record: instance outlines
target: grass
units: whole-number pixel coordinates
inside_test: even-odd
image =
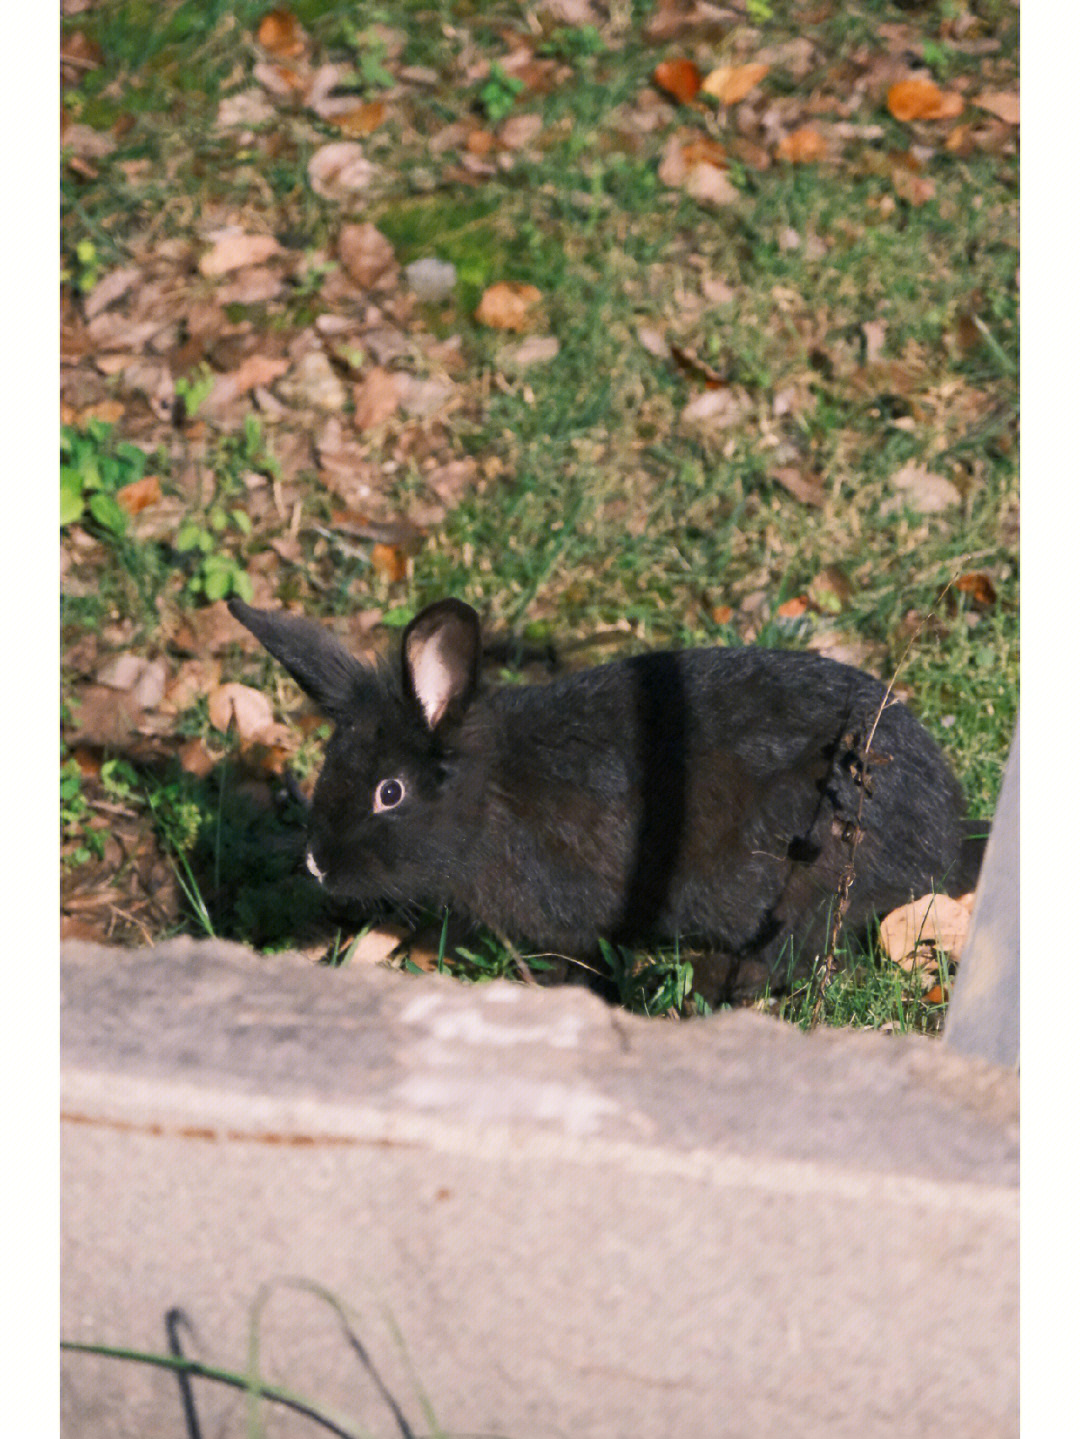
[[[973,36],[1000,42],[993,57],[955,42],[947,3],[915,12],[878,0],[826,8],[813,20],[791,4],[756,4],[716,49],[691,36],[655,46],[641,40],[650,6],[626,6],[626,26],[545,27],[535,58],[564,65],[556,82],[517,91],[503,69],[465,81],[461,54],[503,65],[509,30],[530,37],[520,5],[304,3],[292,6],[317,58],[349,65],[357,98],[391,97],[401,65],[434,67],[440,84],[411,87],[363,145],[382,173],[361,211],[392,242],[399,265],[430,254],[455,264],[458,283],[448,303],[418,309],[413,334],[461,337],[460,405],[442,442],[446,457],[476,461],[477,481],[426,534],[400,580],[379,572],[367,547],[346,555],[302,523],[297,557],[274,565],[278,598],[318,615],[373,610],[393,621],[448,592],[475,603],[492,627],[607,657],[589,638],[619,628],[628,648],[709,643],[850,644],[866,667],[897,682],[956,764],[974,813],[991,815],[1015,720],[1018,670],[1016,152],[1007,142],[944,147],[948,126],[910,127],[851,86],[883,46],[879,25],[902,25],[940,83],[1005,89],[1015,71],[1015,10],[993,2],[972,6]],[[87,35],[104,58],[64,94],[72,119],[113,133],[117,149],[92,178],[65,167],[63,249],[73,296],[119,265],[144,264],[169,240],[196,241],[206,217],[272,233],[310,266],[284,297],[230,310],[233,320],[288,339],[336,307],[322,297],[344,209],[315,195],[305,177],[310,154],[340,133],[307,111],[285,107],[243,139],[216,126],[218,99],[252,86],[253,36],[265,6],[105,0],[64,25]],[[252,419],[200,422],[197,367],[176,375],[195,414],[172,432],[128,411],[107,444],[161,441],[155,465],[191,546],[70,522],[75,570],[95,577],[64,601],[65,653],[91,631],[134,625],[128,643],[161,652],[161,615],[192,612],[266,563],[283,523],[268,506],[254,509],[243,476],[260,468],[274,484],[275,432]],[[797,123],[835,123],[823,95],[866,131],[821,165],[755,164],[739,156],[735,119],[641,98],[659,59],[691,52],[712,64],[802,37],[817,45],[810,72],[778,59],[763,86]],[[191,874],[215,930],[259,943],[289,941],[288,915],[268,914],[228,876],[257,861],[259,821],[216,801],[192,790],[202,818]],[[891,968],[854,960],[830,995],[831,1023],[934,1025],[936,1018]],[[560,342],[555,360],[517,372],[505,356],[516,340],[474,323],[478,295],[497,279],[533,284],[542,292],[540,327]],[[739,201],[710,210],[662,183],[656,171],[668,135],[682,125],[722,139]],[[453,121],[495,130],[507,114],[539,115],[537,141],[491,173],[464,173],[430,144]],[[650,353],[638,336],[657,328],[722,375],[743,408],[736,424],[710,431],[681,419],[702,385],[695,371]],[[646,986],[630,961],[614,961],[623,995],[634,1007],[672,1012],[686,999],[686,959],[661,955]],[[922,513],[896,493],[890,478],[906,464],[924,465],[957,486],[961,503],[943,515]],[[289,500],[325,527],[336,505],[311,466],[287,477]],[[514,971],[512,957],[492,939],[447,962],[471,979]],[[406,456],[390,479],[386,504],[406,517],[424,488],[417,461]],[[817,480],[821,505],[800,505],[775,477],[787,467]],[[266,685],[272,669],[227,650],[224,677]],[[933,192],[919,204],[906,199],[895,172],[916,165]],[[298,821],[263,815],[261,828],[295,850]],[[216,741],[197,705],[174,732]],[[194,453],[214,492],[196,498],[184,475]],[[949,584],[970,573],[987,577],[993,599]],[[94,805],[96,780],[86,779],[76,801],[69,769],[67,806]],[[275,678],[279,718],[291,719],[296,693]],[[269,884],[308,920],[299,888],[281,888],[281,871]],[[390,460],[393,434],[370,451],[377,467]],[[785,617],[782,604],[809,594],[802,616]],[[146,776],[150,796],[165,783],[160,765]],[[122,163],[150,162],[128,183]],[[86,812],[68,822],[85,836]]]

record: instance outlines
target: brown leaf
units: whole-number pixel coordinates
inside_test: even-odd
[[[542,298],[541,292],[534,285],[515,282],[498,282],[484,291],[475,314],[477,321],[486,327],[521,332],[527,330],[535,321],[535,309]]]
[[[702,77],[697,65],[683,57],[662,62],[656,67],[652,78],[657,87],[676,98],[681,103],[688,103],[696,96],[702,85]]]
[[[665,145],[658,169],[658,176],[663,184],[674,187],[683,185],[693,168],[700,164],[722,167],[726,164],[726,154],[722,145],[708,136],[688,133],[685,129],[670,136]]]
[[[98,282],[84,301],[84,313],[88,321],[101,313],[125,295],[142,277],[142,273],[137,267],[124,267],[112,271]]]
[[[516,345],[504,357],[505,363],[516,368],[525,368],[534,364],[549,362],[557,357],[560,348],[558,339],[550,335],[533,336]]]
[[[123,486],[116,493],[117,503],[129,514],[133,516],[149,506],[159,502],[162,496],[159,479],[156,475],[149,475]]]
[[[769,478],[780,485],[790,494],[801,503],[819,507],[824,505],[827,498],[823,483],[819,477],[805,474],[794,466],[782,466],[769,471]]]
[[[714,607],[711,613],[711,617],[714,623],[718,625],[725,625],[730,623],[734,617],[734,609],[729,605],[724,604]]]
[[[425,474],[424,478],[426,486],[434,493],[443,504],[449,507],[458,503],[476,479],[477,465],[475,459],[468,458],[448,461]]]
[[[280,253],[280,246],[272,236],[230,231],[217,235],[213,248],[201,257],[198,266],[200,273],[206,277],[213,278],[247,266],[257,265]]]
[[[779,605],[776,612],[777,617],[785,619],[798,618],[805,614],[809,606],[809,598],[805,595],[797,595]]]
[[[354,389],[355,404],[354,423],[358,429],[365,430],[384,424],[396,413],[408,380],[406,375],[375,366]]]
[[[293,15],[285,9],[276,9],[267,13],[260,22],[257,33],[258,43],[266,50],[281,59],[297,58],[305,52],[307,40],[305,32]]]
[[[372,133],[383,124],[387,111],[386,104],[382,101],[363,102],[348,110],[332,117],[331,123],[349,137],[361,137]]]
[[[391,583],[398,583],[405,579],[407,574],[407,558],[404,551],[399,546],[388,544],[377,543],[372,546],[370,559],[374,569]]]
[[[116,399],[107,399],[81,408],[77,413],[79,425],[85,425],[94,418],[110,424],[116,424],[126,413],[125,407],[122,402]]]
[[[724,429],[740,423],[745,417],[750,405],[745,391],[726,387],[705,391],[687,404],[682,411],[681,420],[683,424],[702,425],[707,429]]]
[[[672,348],[662,330],[649,326],[642,325],[638,327],[635,333],[640,344],[652,355],[657,358],[667,358]]]
[[[882,920],[880,927],[882,945],[888,957],[906,970],[936,963],[936,951],[940,950],[955,960],[960,957],[969,926],[975,897],[973,893],[955,899],[939,894],[927,894],[896,909]]]
[[[392,280],[398,269],[393,246],[373,224],[366,222],[361,224],[345,224],[340,233],[338,243],[338,255],[347,273],[362,288],[371,289],[381,282]]]
[[[273,710],[269,699],[261,692],[243,684],[227,683],[216,687],[208,696],[208,710],[211,723],[219,730],[226,731],[232,722],[242,742],[260,741],[266,738],[274,728]]]
[[[886,100],[887,106],[891,114],[900,121],[950,119],[961,115],[964,105],[963,97],[956,92],[944,92],[932,81],[922,78],[911,78],[896,82],[888,90]]]
[[[939,513],[960,502],[961,495],[951,481],[932,472],[925,466],[913,462],[904,466],[891,476],[891,484],[903,494],[908,504],[919,513],[930,514]]]
[[[257,387],[269,385],[286,373],[289,367],[287,360],[253,354],[243,361],[235,371],[218,376],[211,392],[200,409],[200,413],[208,416],[219,417],[235,403]]]
[[[723,374],[703,360],[694,352],[686,347],[671,342],[669,349],[671,356],[679,367],[687,373],[702,380],[708,389],[718,389],[727,383]]]
[[[260,60],[253,68],[253,78],[273,95],[282,98],[290,98],[306,91],[309,82],[307,76],[290,67]]]
[[[543,120],[540,115],[533,113],[522,113],[509,116],[499,127],[496,137],[499,146],[507,150],[518,150],[529,144],[537,138],[543,129]]]
[[[721,66],[711,71],[701,83],[701,91],[716,99],[723,105],[733,105],[742,101],[765,76],[771,67],[767,64],[757,62],[739,65]]]
[[[409,931],[399,928],[384,927],[370,930],[360,936],[348,952],[348,963],[373,965],[386,962],[402,944],[408,935]]]
[[[845,608],[852,598],[854,591],[852,584],[842,570],[835,566],[830,566],[814,577],[808,588],[808,598],[815,608],[824,613],[837,614]]]
[[[924,1003],[928,1004],[937,1005],[947,1002],[949,993],[948,988],[943,988],[939,982],[933,985],[922,997]]]
[[[702,204],[727,205],[739,200],[740,192],[723,169],[711,164],[699,163],[692,166],[682,186],[690,197]]]
[[[794,163],[812,163],[824,158],[828,152],[828,142],[822,134],[812,127],[806,125],[780,138],[776,151],[778,158]]]
[[[177,753],[182,769],[197,778],[206,778],[215,767],[217,760],[207,749],[202,739],[197,736],[183,743]]]
[[[1020,120],[1019,97],[1015,92],[984,92],[974,97],[973,103],[1007,124],[1018,125]]]
[[[896,167],[893,172],[893,186],[898,196],[915,207],[921,206],[933,198],[936,192],[936,184],[932,178],[912,172],[904,167]]]
[[[377,167],[366,158],[360,145],[353,141],[336,141],[321,147],[312,156],[308,164],[308,176],[313,189],[321,198],[336,201],[349,199],[370,185],[378,172]]]
[[[955,581],[955,587],[962,592],[970,595],[976,606],[987,608],[992,607],[997,601],[996,589],[989,575],[984,572],[966,572]]]

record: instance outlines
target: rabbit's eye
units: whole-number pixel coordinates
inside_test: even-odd
[[[400,779],[387,779],[380,782],[376,788],[374,799],[373,810],[377,813],[392,809],[399,805],[405,797],[405,787]]]

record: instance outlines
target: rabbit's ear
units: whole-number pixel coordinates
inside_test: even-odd
[[[321,710],[335,721],[348,714],[360,683],[366,672],[361,662],[352,656],[335,636],[324,627],[303,618],[280,612],[257,609],[236,598],[228,600],[228,609],[284,667]]]
[[[433,730],[447,717],[458,718],[471,701],[478,682],[480,647],[480,628],[477,613],[464,602],[451,598],[434,603],[416,616],[405,631],[402,648],[403,670],[412,693],[423,713],[429,728]]]

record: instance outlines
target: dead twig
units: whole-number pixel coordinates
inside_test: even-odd
[[[818,1025],[823,1015],[827,992],[835,977],[837,962],[836,950],[840,931],[850,903],[850,892],[856,876],[855,859],[858,845],[863,835],[862,814],[866,797],[873,791],[866,771],[876,762],[871,752],[877,728],[886,707],[896,702],[893,691],[913,646],[963,571],[958,569],[949,579],[910,637],[889,680],[866,737],[856,753],[854,768],[855,781],[859,789],[859,798],[854,821],[850,823],[845,839],[849,847],[847,860],[840,872],[826,950],[817,963],[811,981],[811,989],[814,996],[809,1025],[811,1029]]]

